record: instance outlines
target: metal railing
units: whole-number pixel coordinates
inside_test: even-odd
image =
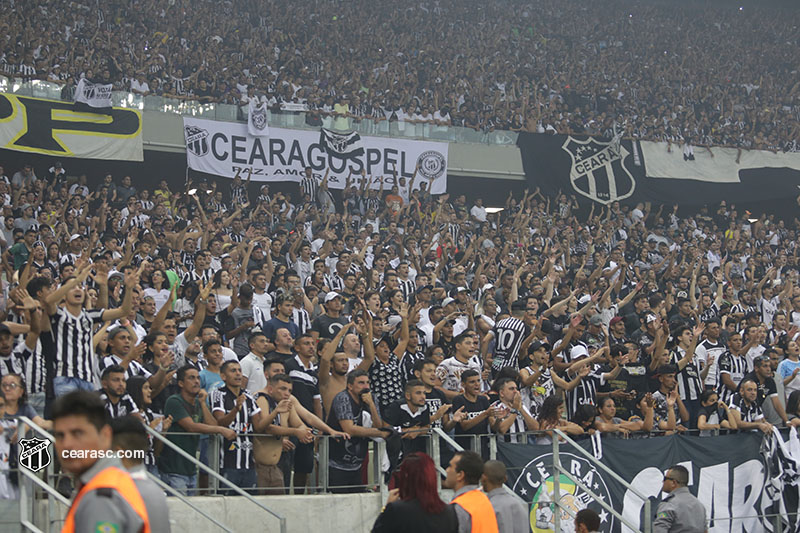
[[[157,431],[145,424],[143,426],[150,435],[161,442],[184,459],[189,461],[194,464],[197,468],[207,473],[210,477],[223,484],[238,495],[243,497],[250,502],[278,520],[280,525],[280,533],[286,533],[287,529],[286,522],[286,518],[280,514],[275,512],[256,500],[249,494],[195,458],[163,436]]]
[[[45,499],[47,507],[48,523],[47,532],[61,530],[53,527],[64,520],[61,514],[52,504],[53,500],[69,508],[72,503],[53,487],[59,477],[54,471],[54,461],[51,460],[46,469],[46,477],[53,485],[48,484],[31,471],[23,467],[18,469],[18,473],[45,492],[49,497]],[[27,530],[36,533],[46,533],[35,525],[32,509],[36,499],[31,491],[32,487],[25,483],[19,483],[20,493],[20,523]],[[157,477],[147,471],[147,476],[163,490],[175,497],[225,532],[232,533],[234,531],[215,519],[173,488],[167,485]],[[29,428],[53,444],[55,440],[51,434],[26,417],[20,416],[20,434],[26,434]]]
[[[313,471],[309,475],[309,479],[307,485],[303,487],[296,487],[291,479],[284,479],[286,494],[291,494],[294,488],[306,490],[308,494],[334,492],[338,489],[345,488],[355,488],[362,489],[366,492],[373,491],[380,492],[385,498],[388,494],[386,475],[382,468],[383,460],[387,455],[386,444],[383,439],[370,440],[367,461],[371,465],[370,475],[366,483],[359,485],[338,486],[330,484],[330,480],[328,468],[330,456],[330,440],[338,438],[327,435],[315,435],[315,458]],[[223,436],[215,434],[208,435],[204,434],[199,436],[208,438],[208,445],[206,457],[194,458],[193,464],[203,464],[202,473],[214,472],[208,479],[208,486],[198,486],[192,490],[195,495],[216,495],[220,493],[220,480],[225,479],[221,472],[219,451],[223,443]],[[244,489],[256,492],[267,490],[271,495],[274,487],[244,487]],[[253,438],[264,437],[275,438],[274,434],[247,433],[246,437]],[[170,431],[167,435],[200,435],[196,433]],[[229,487],[229,482],[223,484]]]
[[[25,530],[37,533],[48,533],[54,530],[53,526],[63,520],[60,512],[53,503],[59,503],[68,509],[72,505],[70,501],[57,491],[55,487],[42,480],[37,474],[21,466],[18,470],[18,475],[24,477],[27,483],[20,478],[19,489],[20,523]],[[49,497],[41,499],[46,500],[48,525],[44,531],[35,525],[36,507],[35,509],[36,497],[34,487],[41,489]],[[29,429],[53,444],[55,441],[54,437],[27,417],[21,415],[18,419],[19,423],[18,436],[27,435]],[[54,461],[50,460],[44,471],[46,480],[51,481],[57,477],[54,472]]]
[[[644,501],[644,524],[642,533],[650,533],[652,529],[651,499],[636,489],[615,472],[585,450],[560,429],[554,429],[552,441],[553,449],[553,484],[554,504],[561,510],[566,510],[569,515],[574,518],[573,512],[569,507],[561,505],[560,476],[564,476],[589,495],[605,509],[633,531],[639,531],[638,526],[634,525],[626,519],[606,501],[600,497],[588,486],[561,465],[560,456],[560,440],[562,440],[581,454],[595,467],[599,467],[629,491]],[[560,532],[561,512],[555,512],[554,517],[555,530]]]

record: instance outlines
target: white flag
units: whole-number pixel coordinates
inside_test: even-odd
[[[112,84],[96,84],[89,81],[85,78],[81,78],[77,85],[75,95],[75,102],[82,103],[94,108],[108,108],[112,107]]]
[[[264,137],[269,137],[269,129],[267,117],[267,107],[266,103],[256,104],[255,100],[251,99],[249,103],[248,122],[248,132],[251,136]]]

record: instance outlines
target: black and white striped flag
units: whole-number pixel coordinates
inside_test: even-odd
[[[334,132],[325,128],[321,128],[320,140],[320,144],[329,155],[344,159],[359,157],[364,155],[364,150],[360,135],[354,131],[347,133],[340,133]]]

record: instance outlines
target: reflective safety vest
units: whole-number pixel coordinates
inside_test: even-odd
[[[79,491],[70,508],[61,531],[63,533],[84,533],[75,531],[75,514],[84,495],[93,490],[107,488],[115,490],[131,507],[143,521],[144,525],[141,533],[150,533],[148,514],[143,500],[134,482],[127,471],[115,467],[108,467],[97,474],[85,485]]]
[[[471,515],[471,533],[498,533],[498,528],[496,516],[494,509],[487,495],[478,489],[467,492],[455,498],[452,502],[459,505]]]

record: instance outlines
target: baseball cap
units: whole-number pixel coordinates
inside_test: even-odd
[[[597,326],[602,325],[603,321],[602,317],[600,314],[596,314],[591,317],[589,321],[590,325]]]
[[[418,294],[423,291],[426,290],[433,290],[433,286],[429,284],[425,285],[424,285],[417,288],[415,292]]]
[[[527,308],[527,302],[521,299],[518,299],[511,304],[511,310],[514,311],[525,311]]]
[[[580,344],[573,347],[570,352],[570,359],[573,361],[589,355],[586,347]]]
[[[444,299],[441,305],[444,307],[450,304],[450,303],[454,303],[455,301],[452,297],[448,297]]]
[[[619,316],[616,316],[610,320],[610,325],[615,325],[615,324],[623,321],[623,318]]]
[[[551,350],[551,346],[549,343],[541,341],[534,341],[530,346],[528,351],[530,352],[528,353],[533,353],[538,350],[544,347],[547,351]]]
[[[11,333],[10,329],[7,325],[0,323],[0,334],[8,333],[10,334]]]
[[[327,293],[324,299],[324,303],[328,303],[336,298],[340,298],[341,296],[340,294],[334,291],[332,291]]]
[[[81,235],[77,234],[72,234],[69,239],[69,242],[72,242],[77,239],[81,238]]]
[[[591,299],[591,295],[586,294],[578,299],[578,304],[582,305],[588,303]]]
[[[648,314],[646,317],[646,323],[648,324],[656,321],[657,320],[657,316],[654,314]]]
[[[482,285],[482,291],[485,291],[490,290],[494,288],[494,285],[490,283],[486,283],[483,287]]]
[[[468,288],[461,286],[463,287],[459,287],[456,289],[456,293],[465,292],[470,292]]]

